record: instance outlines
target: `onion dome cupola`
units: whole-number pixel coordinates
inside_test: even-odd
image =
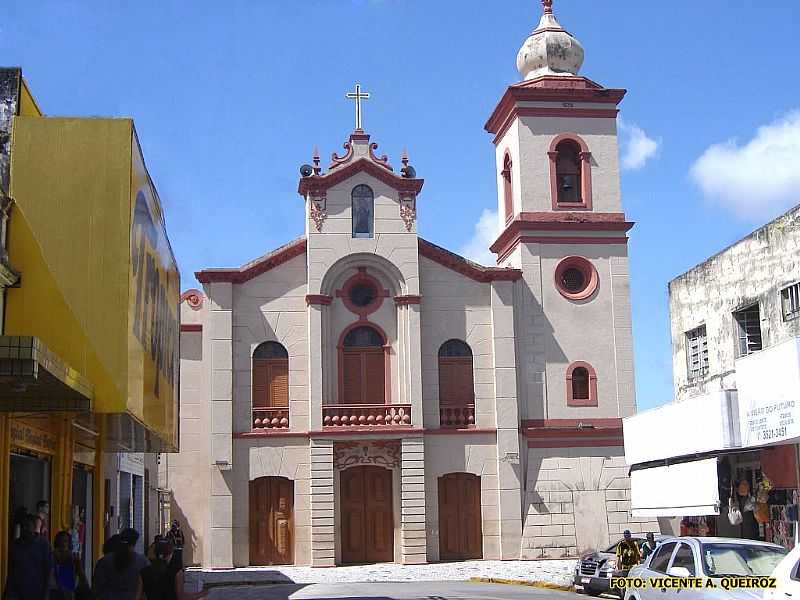
[[[553,0],[542,0],[544,11],[538,26],[525,41],[519,51],[517,58],[517,68],[525,80],[529,80],[544,76],[573,76],[577,75],[584,61],[584,49],[580,42],[562,27],[553,13],[552,6]]]

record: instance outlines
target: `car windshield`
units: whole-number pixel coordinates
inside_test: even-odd
[[[786,550],[781,548],[743,543],[709,543],[702,545],[703,567],[706,574],[711,577],[736,576],[769,576],[781,560],[786,555]]]

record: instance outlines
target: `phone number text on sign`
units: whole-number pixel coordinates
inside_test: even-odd
[[[789,437],[796,423],[794,411],[795,401],[782,401],[765,406],[761,406],[747,411],[746,418],[746,428],[748,440],[742,441],[749,441],[764,442],[783,439]]]

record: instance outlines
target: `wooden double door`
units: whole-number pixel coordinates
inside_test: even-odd
[[[380,467],[370,466],[361,466],[347,469],[341,472],[340,481],[341,516],[341,541],[342,564],[389,562],[394,560],[394,534],[392,480],[392,471]]]
[[[482,558],[482,535],[480,489],[480,476],[464,473],[451,473],[439,478],[438,486],[439,498],[439,542],[440,560],[462,560]]]
[[[250,564],[254,566],[286,565],[293,564],[294,530],[293,511],[294,487],[293,481],[280,477],[263,477],[250,482]]]

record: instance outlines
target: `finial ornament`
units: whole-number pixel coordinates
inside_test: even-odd
[[[371,94],[368,92],[362,92],[360,83],[356,83],[354,92],[348,92],[345,97],[355,101],[356,112],[355,129],[359,131],[362,130],[362,100],[366,100],[369,99]]]
[[[553,0],[542,0],[542,4],[544,9],[544,14],[552,14],[552,8]]]

